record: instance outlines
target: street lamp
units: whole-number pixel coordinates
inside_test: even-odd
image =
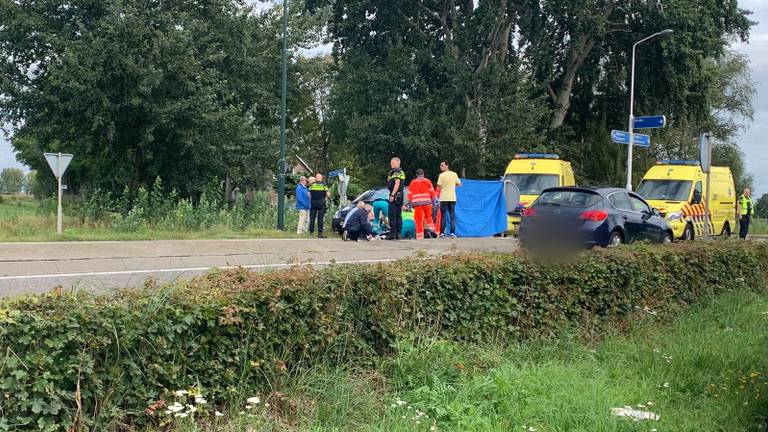
[[[288,0],[283,0],[283,24],[282,57],[282,84],[281,107],[280,144],[278,168],[278,201],[277,230],[285,230],[285,184],[286,168],[287,164],[285,159],[286,145],[286,116],[287,94],[287,36],[288,14]]]
[[[629,118],[629,125],[628,129],[629,137],[629,146],[627,161],[627,179],[626,190],[632,190],[632,167],[634,140],[634,111],[633,113],[634,97],[635,67],[636,51],[637,46],[647,41],[657,37],[664,37],[673,33],[674,31],[670,29],[665,29],[665,30],[655,33],[641,40],[634,43],[632,50],[631,77],[630,97]]]

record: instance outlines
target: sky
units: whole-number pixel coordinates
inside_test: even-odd
[[[754,187],[753,194],[759,196],[768,192],[768,0],[740,0],[739,4],[742,8],[753,11],[752,19],[760,23],[752,29],[749,43],[745,44],[740,43],[735,45],[735,49],[748,55],[751,63],[752,77],[756,84],[757,93],[754,100],[755,112],[754,120],[748,125],[748,129],[743,133],[739,142],[746,156],[747,169],[754,175]],[[27,169],[16,161],[15,155],[7,138],[0,131],[0,170],[7,167],[13,166]],[[258,7],[267,7],[267,5],[256,3]]]

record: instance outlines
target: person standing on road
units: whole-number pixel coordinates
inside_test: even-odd
[[[739,237],[744,240],[745,240],[748,234],[751,218],[754,214],[755,210],[755,203],[751,195],[751,191],[749,188],[745,188],[742,195],[739,197],[737,207],[740,224],[740,230]]]
[[[309,233],[313,236],[315,228],[315,222],[317,225],[318,238],[327,238],[324,234],[324,218],[327,207],[327,199],[330,195],[330,191],[329,189],[323,180],[323,175],[319,173],[315,175],[315,182],[309,186],[310,200],[311,207],[310,212]]]
[[[307,179],[305,176],[301,176],[295,190],[296,200],[296,209],[298,212],[298,216],[297,235],[305,234],[308,232],[309,222],[309,215],[311,207],[310,200],[310,195],[307,186]]]
[[[440,232],[440,238],[446,237],[446,219],[450,216],[450,238],[456,238],[456,222],[455,209],[457,200],[456,193],[456,187],[460,187],[461,183],[457,174],[449,169],[449,163],[443,160],[440,165],[441,172],[437,183],[438,187],[441,213]]]
[[[408,199],[409,206],[413,209],[413,216],[415,224],[415,234],[417,240],[424,239],[424,234],[425,228],[430,231],[434,232],[435,228],[432,216],[432,205],[436,197],[436,193],[432,183],[429,179],[425,178],[425,174],[423,169],[416,170],[417,178],[413,179],[409,184]]]
[[[402,161],[397,157],[393,157],[390,164],[391,168],[387,177],[387,184],[390,195],[389,196],[388,216],[390,228],[390,234],[388,239],[393,240],[399,239],[402,226],[402,220],[403,192],[406,175],[400,166]]]

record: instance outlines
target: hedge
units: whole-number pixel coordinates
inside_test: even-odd
[[[116,430],[122,425],[146,425],[157,421],[146,408],[158,401],[167,400],[173,390],[200,386],[211,402],[227,402],[233,388],[253,392],[276,386],[293,372],[324,362],[361,362],[390,352],[395,341],[416,332],[476,342],[492,337],[519,338],[553,334],[567,325],[589,331],[623,323],[644,311],[673,312],[706,296],[734,289],[764,289],[768,267],[768,246],[754,243],[726,242],[722,243],[623,248],[588,253],[562,263],[547,263],[515,255],[465,255],[364,266],[337,265],[321,269],[301,268],[258,274],[243,270],[215,272],[189,282],[124,291],[108,296],[95,296],[78,291],[0,300],[0,430]]]

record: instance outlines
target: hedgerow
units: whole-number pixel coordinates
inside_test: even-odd
[[[275,389],[293,373],[321,363],[363,362],[389,353],[396,342],[415,333],[472,341],[494,338],[516,339],[555,334],[568,325],[589,332],[624,323],[638,313],[672,313],[703,297],[735,289],[764,289],[768,267],[768,247],[760,244],[729,242],[721,244],[696,244],[597,251],[561,263],[547,263],[515,255],[465,255],[365,266],[335,265],[323,269],[301,268],[258,274],[243,270],[215,272],[188,282],[123,291],[105,297],[80,292],[60,293],[0,300],[0,430],[106,430],[159,422],[159,410],[175,389],[202,388],[210,403],[227,402],[235,392]]]

